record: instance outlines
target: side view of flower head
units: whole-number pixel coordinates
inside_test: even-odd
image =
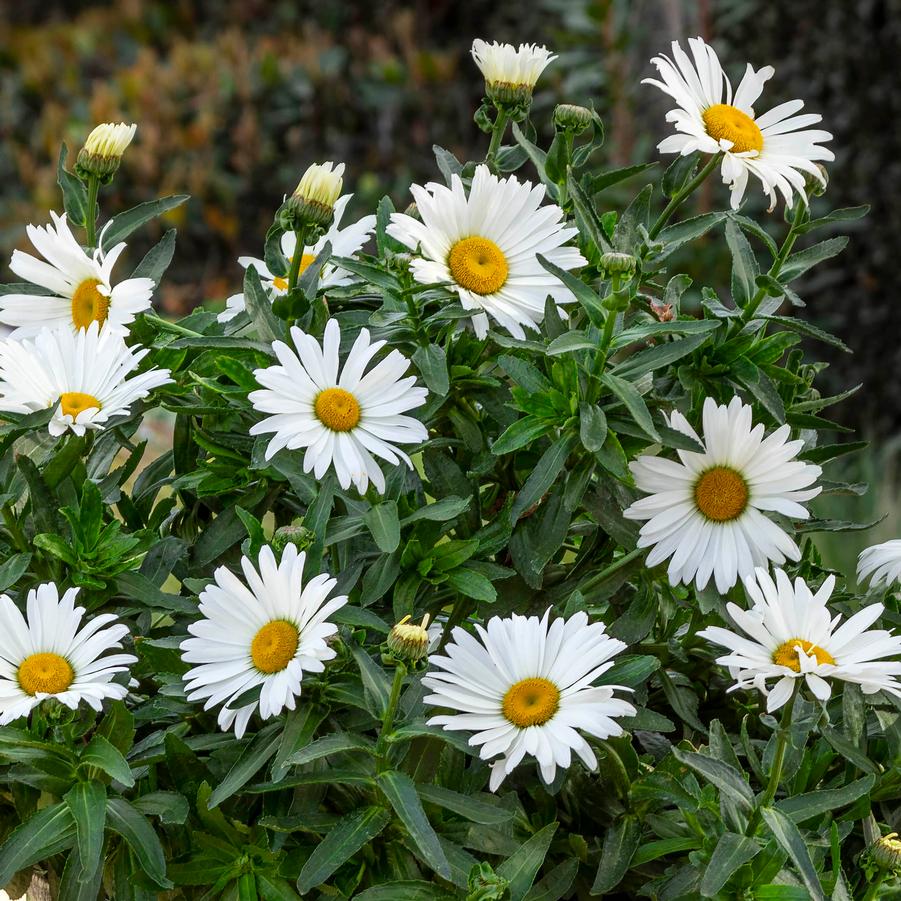
[[[328,230],[315,242],[303,248],[298,273],[302,275],[323,249],[326,243],[331,244],[331,255],[337,257],[354,257],[366,243],[375,227],[376,219],[375,215],[368,215],[345,227],[340,227],[344,212],[353,195],[348,194],[339,198],[334,206],[334,220]],[[286,294],[288,287],[287,277],[272,275],[264,260],[248,256],[241,256],[237,261],[243,268],[254,267],[260,275],[263,286],[272,298]],[[355,277],[339,266],[326,262],[319,275],[319,288],[337,287],[352,283]],[[220,323],[229,321],[246,308],[243,292],[227,297],[226,308],[218,316]],[[282,235],[280,243],[282,253],[290,265],[295,254],[297,238],[293,231],[287,231]]]
[[[655,86],[674,99],[678,105],[665,118],[675,126],[677,134],[663,140],[658,147],[660,152],[687,155],[698,151],[708,154],[723,154],[721,168],[722,180],[731,188],[731,205],[736,210],[742,202],[750,174],[759,180],[773,208],[779,191],[790,208],[796,196],[806,203],[805,174],[822,182],[823,176],[815,163],[834,160],[833,152],[821,144],[833,138],[828,131],[808,128],[822,121],[820,114],[798,114],[805,104],[801,99],[785,102],[758,116],[753,110],[774,70],[770,65],[756,71],[749,63],[738,88],[734,91],[714,49],[700,38],[688,39],[691,59],[676,40],[672,44],[672,58],[662,55],[651,59],[662,79],[644,79],[643,83]]]
[[[477,637],[456,626],[444,653],[429,657],[430,670],[422,685],[433,693],[425,697],[426,704],[456,711],[431,717],[428,724],[474,732],[469,741],[486,761],[500,757],[491,764],[490,788],[494,792],[527,754],[537,759],[544,782],[552,783],[558,767],[569,768],[573,750],[591,771],[597,768],[596,755],[579,730],[601,739],[623,734],[617,718],[635,715],[635,706],[615,696],[616,690],[630,691],[618,685],[591,685],[614,665],[611,659],[625,648],[624,643],[607,635],[604,622],[589,623],[587,615],[579,612],[567,620],[558,617],[551,623],[549,609],[542,618],[516,615],[491,618],[484,628],[476,623]]]
[[[99,712],[104,699],[123,699],[128,690],[125,684],[112,680],[116,675],[127,671],[138,659],[128,653],[108,654],[111,650],[122,648],[122,640],[128,633],[128,627],[118,622],[113,614],[101,614],[82,624],[86,608],[74,605],[80,589],[70,588],[60,597],[56,584],[49,582],[28,591],[25,617],[6,594],[0,596],[0,727],[27,715],[44,700],[53,698],[73,710],[82,702]]]
[[[543,71],[557,56],[553,54],[543,45],[531,44],[521,44],[517,46],[496,41],[489,43],[481,39],[475,39],[472,44],[471,55],[485,78],[486,90],[493,99],[512,101],[520,99],[519,94],[525,92],[530,96]]]
[[[763,424],[752,425],[752,409],[735,396],[728,405],[719,405],[709,396],[703,404],[703,438],[699,436],[680,412],[671,413],[668,420],[670,427],[696,440],[705,448],[703,452],[678,450],[679,463],[660,456],[643,455],[629,464],[638,488],[650,495],[635,502],[624,511],[625,518],[643,521],[638,546],[653,548],[646,559],[649,568],[669,559],[668,573],[671,584],[694,582],[702,590],[713,576],[717,589],[723,594],[760,564],[800,559],[799,547],[783,528],[764,514],[771,511],[787,517],[807,519],[810,514],[803,504],[820,494],[821,487],[811,487],[821,473],[821,467],[795,459],[803,446],[802,440],[788,440],[791,428],[785,424],[765,438]]]
[[[86,329],[93,323],[125,336],[136,315],[149,309],[155,284],[151,278],[129,278],[113,284],[112,269],[126,247],[123,241],[106,251],[99,247],[89,253],[82,249],[70,230],[66,214],[58,215],[51,211],[51,226],[27,226],[26,230],[29,238],[44,260],[18,250],[13,251],[10,268],[17,276],[45,290],[46,294],[14,293],[0,295],[0,322],[13,327],[12,338],[34,337],[44,327],[73,330]]]
[[[895,539],[864,549],[859,556],[857,571],[858,583],[869,581],[872,587],[890,587],[901,579],[901,540]]]
[[[766,694],[768,711],[779,709],[790,699],[798,680],[803,679],[813,695],[821,701],[828,700],[832,691],[830,681],[837,680],[858,684],[865,695],[885,691],[901,698],[901,637],[884,630],[868,629],[885,612],[882,604],[873,604],[861,609],[839,626],[841,615],[834,616],[826,605],[835,587],[835,576],[828,576],[814,594],[800,576],[793,583],[782,569],[775,570],[775,581],[765,569],[759,568],[745,582],[745,588],[754,605],[746,611],[731,602],[726,606],[730,616],[743,635],[715,625],[708,627],[697,634],[728,649],[729,653],[718,658],[716,662],[729,668],[736,681],[731,690],[754,688]],[[768,680],[776,680],[775,685],[767,686]]]
[[[464,309],[473,312],[472,323],[478,338],[487,336],[489,317],[515,337],[525,339],[525,328],[535,332],[544,318],[545,303],[549,294],[557,304],[573,303],[574,295],[559,279],[546,270],[536,258],[540,253],[561,269],[574,270],[587,264],[576,247],[564,246],[579,232],[565,225],[563,211],[554,204],[543,205],[545,186],[522,182],[513,176],[501,179],[491,173],[486,165],[477,166],[468,195],[459,176],[453,176],[451,188],[435,183],[410,186],[421,221],[405,214],[393,214],[387,233],[420,254],[410,263],[414,278],[422,284],[447,283],[457,294]]]
[[[181,643],[183,661],[193,665],[184,678],[189,700],[205,700],[204,710],[223,704],[217,719],[223,732],[234,728],[238,739],[245,733],[251,716],[257,709],[264,720],[276,716],[285,709],[294,711],[304,673],[322,673],[325,662],[335,658],[335,651],[327,641],[338,629],[328,618],[347,603],[347,596],[330,597],[337,581],[324,573],[304,582],[303,573],[306,555],[289,543],[278,562],[269,545],[261,548],[257,568],[247,556],[240,559],[245,583],[223,566],[214,571],[214,582],[201,591],[199,610],[204,618],[187,626],[192,636]],[[228,705],[255,686],[261,686],[259,700],[234,709]]]
[[[172,381],[169,370],[152,369],[132,375],[149,351],[127,346],[119,335],[108,329],[100,331],[97,323],[92,323],[88,328],[77,332],[44,330],[33,340],[7,340],[0,342],[0,411],[29,413],[55,408],[47,428],[51,435],[58,436],[69,430],[81,436],[88,429],[101,429],[114,417],[125,414],[136,401],[147,397],[155,388]]]
[[[360,331],[342,368],[339,363],[340,327],[333,318],[326,325],[322,343],[294,326],[290,333],[297,352],[281,341],[272,345],[280,364],[253,373],[264,389],[250,392],[249,399],[257,411],[272,415],[251,427],[251,435],[275,433],[266,450],[267,460],[283,449],[305,448],[303,469],[321,479],[332,466],[343,489],[354,484],[362,494],[371,481],[379,492],[385,491],[385,478],[375,456],[395,466],[402,462],[412,468],[411,460],[396,444],[418,444],[428,436],[424,424],[404,413],[425,403],[428,389],[416,386],[416,376],[402,377],[409,367],[409,360],[395,349],[366,373],[367,367],[386,341],[371,342],[367,328]]]

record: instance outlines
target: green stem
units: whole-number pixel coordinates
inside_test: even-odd
[[[401,661],[397,661],[394,678],[390,695],[383,717],[380,731],[376,746],[376,755],[379,761],[379,770],[383,768],[387,751],[387,741],[393,727],[404,679],[407,673],[407,668]]]
[[[773,760],[767,785],[749,821],[746,835],[752,836],[759,822],[763,808],[770,806],[774,799],[779,786],[789,739],[791,719],[796,698],[802,681],[797,679],[792,695],[784,707],[777,732],[777,740]]]
[[[497,153],[500,147],[505,131],[508,117],[506,112],[501,109],[497,109],[497,113],[486,158],[486,162],[493,168]]]
[[[89,249],[93,249],[96,244],[96,225],[97,203],[100,182],[98,177],[92,174],[88,176],[87,197],[87,206],[85,220],[86,243]]]
[[[796,204],[793,219],[789,231],[781,248],[768,273],[770,277],[777,278],[798,237],[798,229],[802,222],[806,207],[799,198]],[[739,321],[742,325],[751,320],[766,295],[766,290],[761,286],[756,292],[744,310]]]
[[[201,333],[194,331],[165,319],[152,312],[148,311],[143,314],[146,319],[159,327],[160,329],[184,336],[189,337],[202,337]]]
[[[676,210],[706,179],[713,170],[720,158],[720,154],[715,154],[692,180],[672,197],[670,201],[650,230],[648,234],[651,241],[655,238],[667,223]]]
[[[602,582],[626,566],[646,552],[647,548],[635,548],[630,552],[621,557],[595,575],[588,579],[581,587],[583,589],[588,589]]]
[[[288,292],[292,291],[296,286],[304,253],[305,245],[305,229],[302,227],[295,230],[296,244],[294,253],[291,259],[291,263],[288,278]]]
[[[875,901],[879,896],[879,890],[884,880],[887,873],[886,869],[880,869],[879,873],[875,881],[870,884],[865,895],[863,897],[862,901]]]

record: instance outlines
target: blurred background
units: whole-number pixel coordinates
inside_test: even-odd
[[[833,414],[874,442],[871,452],[847,466],[842,476],[874,486],[865,497],[822,499],[823,511],[844,519],[888,519],[867,534],[820,544],[830,560],[845,567],[863,545],[899,534],[897,453],[901,432],[901,395],[892,376],[901,370],[895,267],[901,230],[901,98],[896,67],[901,54],[901,0],[696,0],[406,0],[303,2],[296,0],[118,0],[108,3],[67,0],[2,0],[0,18],[0,259],[25,246],[24,223],[45,223],[48,209],[61,207],[54,178],[59,141],[65,139],[74,155],[95,122],[137,121],[137,135],[114,185],[101,199],[111,211],[163,194],[188,192],[193,199],[164,224],[180,227],[176,257],[157,298],[163,313],[180,316],[201,302],[218,302],[241,287],[240,253],[258,255],[273,212],[310,162],[331,159],[346,162],[345,186],[356,193],[348,218],[369,212],[386,192],[401,209],[408,201],[408,185],[437,177],[431,146],[440,143],[462,159],[484,157],[486,140],[471,120],[483,86],[468,51],[473,38],[545,43],[561,55],[541,79],[532,119],[548,135],[554,103],[593,101],[606,121],[608,138],[597,165],[622,165],[655,158],[655,143],[665,135],[666,97],[639,82],[652,71],[647,60],[674,40],[699,35],[713,42],[733,80],[740,77],[746,61],[777,68],[766,90],[767,106],[797,97],[823,116],[836,156],[823,206],[873,205],[869,218],[855,224],[849,249],[803,285],[807,318],[839,335],[856,353],[830,358],[822,389],[832,394],[862,381],[866,389]],[[687,263],[704,283],[728,284],[728,260],[717,237]],[[711,181],[697,201],[700,208],[725,205],[725,191]],[[134,264],[161,234],[145,229],[128,250]]]

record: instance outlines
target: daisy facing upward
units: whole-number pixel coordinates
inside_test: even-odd
[[[722,181],[731,188],[731,205],[735,210],[740,206],[750,174],[759,179],[773,209],[778,191],[782,194],[788,207],[792,207],[795,193],[805,200],[805,173],[824,181],[816,161],[832,161],[835,155],[821,144],[833,138],[828,131],[808,128],[822,121],[818,114],[799,114],[804,105],[803,100],[794,100],[781,104],[758,116],[753,108],[775,70],[769,66],[756,71],[749,65],[735,93],[714,49],[698,37],[688,41],[691,59],[677,42],[672,42],[672,58],[662,54],[650,60],[660,74],[660,80],[648,78],[641,82],[657,87],[676,101],[676,107],[665,116],[678,132],[658,144],[659,152],[686,155],[699,151],[706,154],[723,154],[721,169]]]

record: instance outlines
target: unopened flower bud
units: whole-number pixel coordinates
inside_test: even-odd
[[[637,263],[636,258],[629,254],[611,251],[603,254],[601,258],[601,268],[608,276],[617,275],[624,276],[628,278],[635,274]]]
[[[411,617],[407,615],[400,622],[393,626],[387,640],[388,649],[397,657],[412,662],[418,661],[427,654],[431,640],[427,629],[429,617],[426,613],[420,625],[410,622]]]
[[[901,867],[901,842],[897,833],[892,832],[876,840],[868,849],[874,862],[884,869],[893,870]]]
[[[280,555],[288,545],[292,544],[302,551],[308,549],[314,542],[316,537],[314,532],[302,525],[288,525],[277,528],[272,536],[271,546]]]
[[[558,129],[571,131],[577,135],[583,133],[591,124],[594,115],[591,110],[582,106],[570,104],[558,104],[554,111],[554,124]]]
[[[816,163],[815,165],[818,171],[818,176],[811,173],[805,173],[805,189],[808,195],[814,197],[822,196],[826,191],[828,184],[828,172],[822,164]]]
[[[319,230],[326,230],[333,220],[335,204],[341,193],[343,182],[344,163],[334,165],[331,161],[323,164],[313,164],[307,169],[294,192],[288,200],[287,204],[294,228],[309,227]]]
[[[543,46],[527,44],[516,46],[495,42],[488,44],[485,40],[475,39],[470,53],[485,78],[486,94],[496,106],[509,110],[517,108],[528,111],[534,88],[541,74],[548,64],[556,58]]]
[[[136,124],[128,125],[124,123],[105,123],[95,127],[86,140],[76,159],[75,173],[84,180],[91,176],[99,178],[102,183],[108,183],[119,167],[124,152],[133,139],[136,129]]]

